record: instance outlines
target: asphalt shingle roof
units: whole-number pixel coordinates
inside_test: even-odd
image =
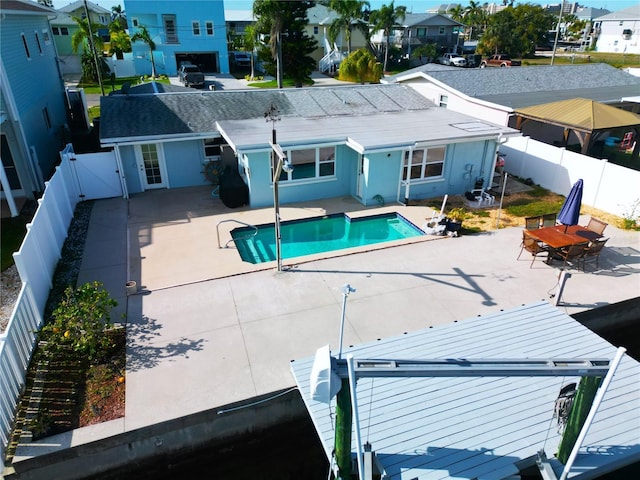
[[[282,117],[310,118],[367,115],[396,112],[422,110],[434,107],[432,103],[407,85],[367,85],[340,87],[318,87],[295,89],[173,93],[133,95],[116,95],[101,98],[101,126],[100,137],[103,142],[113,139],[175,135],[193,135],[215,132],[215,121],[261,119],[272,104],[278,108]]]
[[[596,63],[592,64],[525,67],[470,69],[424,70],[426,74],[438,81],[466,95],[513,108],[525,107],[542,103],[578,97],[591,99],[605,103],[615,101],[619,101],[621,97],[636,95],[640,92],[640,78],[605,64]]]

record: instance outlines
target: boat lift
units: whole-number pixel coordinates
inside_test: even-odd
[[[310,391],[312,399],[326,403],[339,393],[342,387],[348,386],[355,427],[358,472],[360,480],[371,480],[373,476],[370,447],[364,452],[360,433],[356,389],[356,383],[359,378],[422,377],[525,377],[558,376],[604,377],[584,424],[578,436],[562,473],[560,480],[565,480],[570,470],[606,390],[626,350],[620,346],[612,362],[607,359],[444,359],[420,360],[384,359],[356,359],[350,354],[345,359],[332,357],[328,345],[317,350],[311,373]],[[548,464],[543,451],[538,454],[538,465],[545,480],[558,480],[555,474]],[[338,425],[338,421],[343,416],[336,412],[336,436],[341,432],[346,432],[349,438],[344,442],[349,445],[347,454],[350,464],[351,454],[350,444],[351,426],[350,419],[346,419],[350,425]],[[342,469],[341,461],[338,457],[338,469]]]

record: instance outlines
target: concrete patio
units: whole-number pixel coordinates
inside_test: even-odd
[[[125,417],[99,426],[82,428],[41,445],[21,446],[15,460],[105,437],[294,386],[289,364],[292,359],[310,356],[323,344],[337,349],[344,283],[358,290],[349,296],[346,309],[345,345],[360,343],[494,312],[550,298],[557,288],[559,269],[538,259],[530,269],[530,259],[515,260],[520,251],[521,227],[456,238],[425,237],[419,241],[407,241],[284,262],[286,271],[275,272],[275,262],[258,265],[243,263],[234,247],[217,249],[216,224],[230,218],[253,224],[273,223],[273,209],[229,209],[210,195],[210,187],[151,191],[125,200],[116,198],[95,202],[79,283],[99,279],[120,303],[118,310],[126,313],[128,344]],[[640,289],[640,233],[620,230],[610,224],[605,232],[610,239],[600,259],[599,270],[571,271],[559,308],[569,315],[638,296]],[[398,205],[364,209],[352,197],[280,206],[283,220],[341,212],[376,213],[395,210],[420,226],[433,214],[429,208]],[[225,222],[220,228],[221,243],[225,243],[234,224]],[[125,296],[125,282],[137,281],[138,294]]]

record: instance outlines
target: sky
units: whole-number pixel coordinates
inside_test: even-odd
[[[581,5],[589,7],[607,9],[611,11],[616,11],[628,8],[636,5],[640,10],[640,0],[583,0],[577,2]],[[407,10],[416,13],[422,13],[429,9],[445,3],[457,3],[453,2],[428,0],[395,0],[394,4],[407,6]],[[225,9],[230,10],[251,10],[252,6],[252,0],[224,0]],[[90,0],[93,2],[109,10],[116,5],[121,5],[126,12],[125,0]],[[385,4],[389,4],[392,0],[369,0],[372,9],[376,9]],[[60,8],[72,3],[72,0],[53,0],[54,7]],[[531,0],[528,2],[542,5],[553,4],[559,4],[560,0],[537,1]],[[460,0],[457,2],[464,6],[469,4],[468,0]],[[496,3],[501,4],[502,0],[494,0],[493,2],[486,0],[490,3]],[[526,1],[522,1],[516,0],[516,3],[527,3]],[[485,3],[482,0],[477,3]]]

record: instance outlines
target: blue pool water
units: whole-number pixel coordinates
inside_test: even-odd
[[[281,254],[284,259],[378,243],[424,235],[423,231],[397,213],[390,213],[355,219],[351,219],[343,214],[339,214],[300,220],[281,222]],[[276,256],[274,224],[258,225],[258,232],[254,235],[255,229],[248,227],[236,228],[231,233],[243,261],[256,264],[275,260]]]

